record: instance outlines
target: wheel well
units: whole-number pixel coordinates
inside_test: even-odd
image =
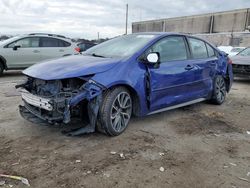
[[[115,87],[124,87],[129,90],[130,93],[132,98],[133,106],[133,115],[138,116],[140,115],[140,102],[139,97],[136,91],[135,90],[135,89],[128,85],[124,84],[118,84],[120,85],[115,85],[110,87],[109,89],[111,89]]]

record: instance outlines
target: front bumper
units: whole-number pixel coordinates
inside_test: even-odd
[[[24,104],[23,106],[19,106],[19,110],[22,117],[28,120],[33,119],[35,117],[39,119],[53,124],[56,123],[69,123],[71,120],[71,114],[77,109],[73,108],[80,105],[78,105],[81,101],[85,100],[92,104],[92,101],[101,94],[104,88],[101,86],[93,82],[88,82],[82,86],[79,90],[70,92],[61,92],[53,96],[46,97],[42,96],[38,96],[31,93],[23,88],[20,90],[22,98]],[[91,107],[90,111],[95,108]],[[95,109],[95,114],[97,113]]]

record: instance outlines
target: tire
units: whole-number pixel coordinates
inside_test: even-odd
[[[3,75],[4,67],[2,63],[0,61],[0,76],[2,76]]]
[[[115,136],[119,135],[127,128],[132,112],[132,98],[128,90],[124,87],[117,87],[107,91],[104,95],[103,103],[102,104],[99,111],[98,117],[99,131],[101,128],[101,133],[103,129],[107,135],[111,136]]]
[[[219,75],[215,77],[213,85],[213,92],[211,100],[211,102],[215,104],[220,105],[225,102],[226,96],[226,84],[225,79],[221,76]]]

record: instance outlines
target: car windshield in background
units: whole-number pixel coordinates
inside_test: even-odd
[[[230,51],[233,52],[239,52],[245,49],[243,48],[234,48]]]
[[[243,56],[250,56],[250,48],[247,48],[245,49],[238,54],[238,55]]]
[[[130,34],[132,35],[128,35],[115,38],[93,47],[85,52],[84,55],[90,55],[100,57],[128,57],[132,55],[139,50],[144,47],[147,43],[153,39],[156,35],[142,34]]]

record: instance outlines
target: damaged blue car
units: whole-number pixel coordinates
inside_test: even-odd
[[[19,107],[21,115],[26,119],[36,123],[38,119],[52,124],[58,123],[69,124],[73,119],[79,121],[80,128],[68,133],[71,135],[76,135],[93,132],[97,130],[112,136],[120,135],[127,127],[132,115],[137,116],[144,116],[188,105],[206,100],[208,100],[216,104],[221,104],[225,101],[226,95],[229,91],[231,87],[233,78],[232,69],[232,62],[225,54],[209,43],[196,37],[183,34],[171,33],[140,33],[122,36],[112,39],[89,49],[81,55],[70,56],[37,64],[23,71],[27,78],[26,82],[16,86],[20,90],[22,99],[24,104]]]

